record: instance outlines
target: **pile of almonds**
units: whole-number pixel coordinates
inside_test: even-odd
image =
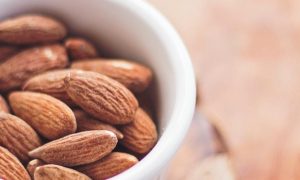
[[[11,180],[27,180],[31,179],[40,180],[71,180],[106,179],[114,176],[128,169],[134,165],[153,148],[157,140],[157,133],[156,126],[149,114],[141,108],[136,97],[146,98],[145,91],[151,82],[152,76],[151,70],[143,65],[125,60],[104,58],[100,56],[92,43],[82,38],[67,37],[67,31],[65,25],[55,19],[41,15],[24,15],[0,21],[0,91],[3,96],[0,95],[0,179]]]

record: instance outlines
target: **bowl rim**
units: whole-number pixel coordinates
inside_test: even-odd
[[[170,55],[170,60],[174,70],[174,72],[181,72],[174,74],[176,81],[176,101],[174,105],[169,123],[153,149],[136,165],[124,172],[111,178],[113,179],[149,179],[149,177],[159,177],[159,175],[155,173],[162,171],[167,163],[169,162],[176,152],[183,140],[189,128],[194,113],[196,97],[196,88],[195,77],[191,60],[187,50],[183,42],[176,31],[166,18],[151,5],[145,1],[128,0],[124,1],[114,0],[110,1],[116,4],[120,5],[136,14],[138,16],[140,16],[159,37],[162,42],[166,44],[166,50]]]

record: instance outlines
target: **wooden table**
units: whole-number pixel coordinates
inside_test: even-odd
[[[228,147],[227,154],[232,164],[234,173],[237,179],[262,180],[287,180],[300,179],[300,140],[299,136],[300,128],[300,13],[300,1],[294,0],[213,0],[209,1],[199,0],[151,0],[151,2],[165,14],[175,26],[184,39],[193,59],[199,85],[199,93],[201,97],[201,104],[198,108],[208,117],[214,116],[209,122],[218,127]],[[207,146],[202,144],[200,139],[204,136],[199,124],[195,121],[188,137],[196,137],[191,141],[187,141],[179,152],[178,157],[190,157],[197,160],[188,162],[190,166],[197,166],[206,154],[202,152]],[[178,172],[178,170],[169,170],[169,179],[192,179],[191,175],[193,170],[200,172],[198,168],[189,168],[191,171]],[[172,167],[186,166],[183,158],[179,161],[174,160]],[[199,130],[194,128],[199,126]]]

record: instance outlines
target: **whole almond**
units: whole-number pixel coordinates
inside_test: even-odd
[[[32,92],[25,92],[14,92],[9,95],[9,101],[12,108],[16,115],[20,117],[24,120],[30,125],[38,132],[44,137],[51,140],[56,139],[75,132],[77,127],[76,126],[76,120],[74,115],[71,109],[65,104],[59,100],[51,96],[44,94]]]
[[[59,99],[69,105],[73,105],[74,104],[68,95],[65,90],[64,82],[64,78],[71,72],[75,72],[80,70],[63,69],[65,70],[54,70],[43,73],[35,76],[29,79],[23,86],[23,90],[30,91],[32,91],[44,93]]]
[[[40,73],[44,72],[48,70],[62,68],[68,64],[68,60],[66,52],[64,46],[58,45],[50,45],[38,47],[30,48],[19,53],[6,60],[4,63],[0,64],[0,91],[4,91],[17,88],[21,86],[24,82],[26,80]]]
[[[64,25],[60,22],[52,18],[46,16],[40,15],[24,15],[5,20],[0,23],[0,42],[15,44],[23,44],[46,43],[52,42],[60,40],[65,37],[66,33],[66,29]]]
[[[0,145],[6,148],[16,156],[23,162],[27,163],[29,160],[28,152],[40,146],[41,145],[41,141],[36,132],[24,121],[17,117],[13,115],[7,114],[9,113],[0,112]]]
[[[68,38],[65,42],[64,44],[68,52],[72,59],[73,60],[78,60],[92,58],[96,58],[98,55],[97,51],[93,44],[86,40],[82,38]]]
[[[17,158],[6,149],[0,146],[0,179],[9,180],[29,180],[31,179],[29,175],[26,170]]]
[[[91,163],[96,161],[102,158],[111,152],[115,147],[117,143],[117,138],[115,134],[109,131],[101,130],[96,130],[94,131],[88,131],[72,134],[56,140],[50,142],[28,153],[33,158],[37,158],[42,160],[47,163],[51,163],[66,166],[74,166]]]
[[[8,114],[9,110],[8,106],[4,98],[0,95],[0,112],[3,111],[3,112],[7,112]]]
[[[155,144],[157,140],[157,132],[156,127],[153,121],[146,112],[140,108],[139,108],[136,113],[133,122],[124,126],[120,127],[121,132],[123,133],[124,137],[121,141],[121,144],[132,151],[137,153],[142,154],[149,152]]]
[[[4,45],[0,46],[0,62],[4,61],[5,60],[17,52],[19,50],[14,46],[13,46]]]
[[[79,132],[83,131],[96,130],[107,130],[112,132],[116,135],[118,139],[122,139],[123,138],[123,134],[121,132],[111,125],[108,124],[100,121],[88,115],[88,114],[81,110],[75,110],[73,111],[76,118],[77,124],[77,131]]]
[[[46,164],[42,161],[38,159],[33,159],[35,160],[31,160],[28,164],[26,168],[32,178],[34,177],[34,172],[36,168],[40,166],[44,165]]]
[[[61,166],[56,165],[52,164],[48,164],[50,165],[44,165],[36,168],[36,169],[34,173],[34,180],[91,180],[91,178],[90,178],[84,174],[81,173],[72,169]]]
[[[114,80],[106,76],[93,72],[84,71],[80,72],[71,73],[66,77],[65,81],[66,91],[73,101],[88,113],[96,118],[101,120],[110,124],[125,124],[131,122],[134,116],[136,110],[138,106],[138,102],[132,93],[121,84]]]
[[[118,152],[114,152],[100,160],[93,163],[77,167],[76,169],[81,172],[87,175],[93,179],[96,180],[102,180],[110,178],[116,175],[121,173],[138,163],[138,159],[130,154]]]
[[[105,75],[113,79],[114,79],[124,85],[129,89],[134,92],[141,92],[145,90],[149,85],[151,81],[152,77],[152,71],[148,68],[147,67],[140,64],[124,60],[108,59],[94,59],[92,60],[85,60],[77,62],[72,63],[71,68],[97,72]]]

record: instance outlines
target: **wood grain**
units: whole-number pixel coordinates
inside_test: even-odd
[[[221,154],[219,155],[210,156],[199,162],[199,163],[196,167],[189,175],[189,180],[197,180],[201,179],[206,180],[233,180],[235,179],[234,174],[232,170],[232,166],[229,155],[227,154]]]
[[[196,112],[193,119],[192,125],[181,147],[172,161],[170,166],[167,169],[162,179],[178,180],[187,179],[194,179],[202,177],[203,174],[199,172],[202,168],[202,167],[207,165],[202,165],[202,161],[209,157],[212,157],[216,155],[221,153],[226,155],[227,148],[225,143],[216,128],[205,118],[198,112]],[[213,170],[209,172],[212,174],[217,173],[218,175],[219,171]],[[231,174],[233,172],[228,172]]]
[[[202,105],[201,109],[208,114],[213,114],[218,117],[214,122],[221,128],[231,154],[238,179],[274,180],[299,179],[298,171],[300,166],[300,139],[297,132],[300,127],[300,97],[299,93],[300,87],[300,55],[299,51],[300,41],[300,2],[295,0],[250,0],[241,1],[235,0],[216,0],[208,1],[180,0],[173,3],[169,0],[162,1],[151,0],[161,11],[167,15],[184,39],[191,53],[199,80]]]

